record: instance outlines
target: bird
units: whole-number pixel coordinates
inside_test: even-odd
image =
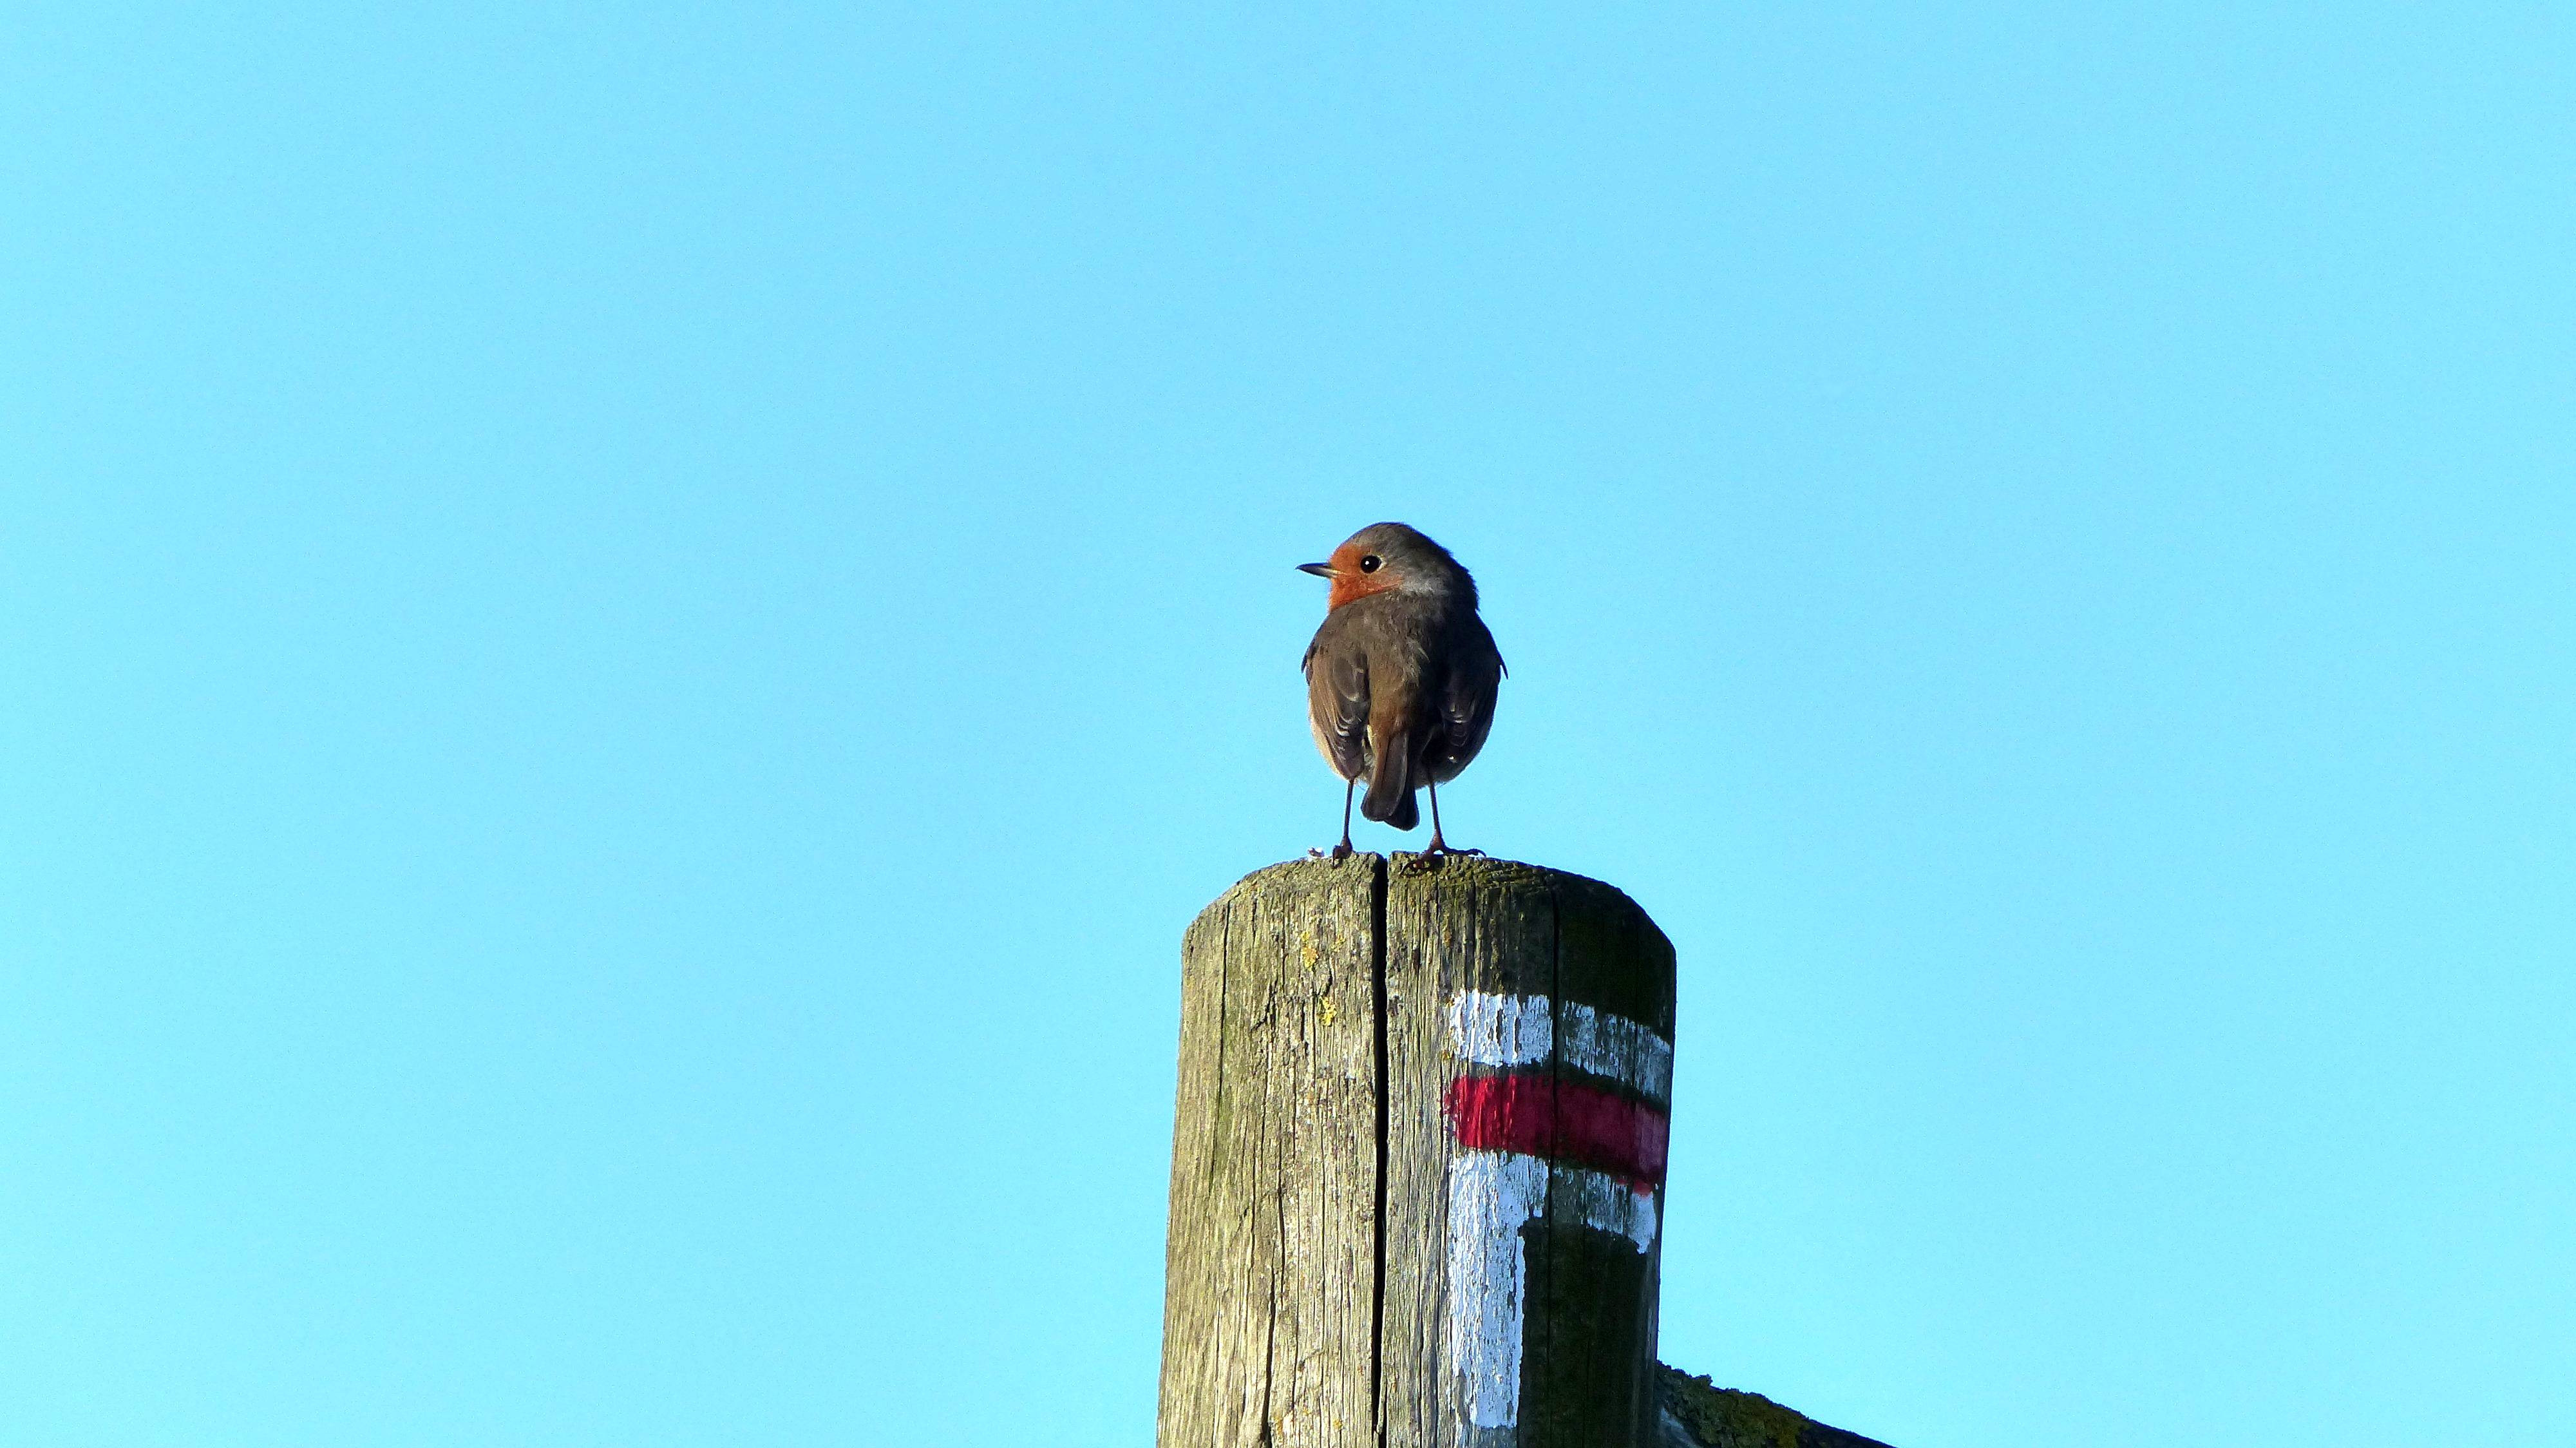
[[[1479,752],[1490,730],[1504,662],[1478,611],[1478,593],[1471,576],[1445,548],[1409,525],[1386,521],[1360,529],[1323,562],[1298,565],[1300,570],[1330,580],[1328,611],[1303,657],[1311,726],[1318,749],[1346,785],[1342,837],[1330,858],[1350,856],[1350,806],[1359,780],[1369,781],[1360,813],[1408,832],[1419,823],[1416,791],[1431,793],[1432,832],[1426,855],[1475,854],[1446,845],[1440,825],[1436,785],[1454,779]]]

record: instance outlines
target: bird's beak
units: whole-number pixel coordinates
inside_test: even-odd
[[[1334,576],[1334,571],[1329,563],[1308,563],[1297,566],[1299,570],[1319,577],[1330,578]]]

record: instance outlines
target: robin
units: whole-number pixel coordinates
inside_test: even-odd
[[[1327,562],[1301,565],[1301,570],[1331,580],[1327,614],[1304,656],[1311,724],[1318,747],[1346,785],[1342,839],[1331,854],[1336,859],[1350,855],[1349,809],[1358,779],[1370,781],[1361,814],[1409,832],[1419,821],[1415,791],[1430,790],[1433,828],[1426,854],[1461,853],[1444,844],[1437,809],[1436,784],[1455,778],[1476,755],[1490,730],[1503,661],[1477,610],[1477,590],[1468,572],[1440,545],[1408,525],[1389,522],[1366,527],[1340,546]]]

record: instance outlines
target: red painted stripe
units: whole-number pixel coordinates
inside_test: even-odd
[[[1664,1181],[1669,1129],[1667,1114],[1596,1087],[1537,1074],[1516,1073],[1458,1078],[1451,1083],[1445,1103],[1455,1136],[1464,1148],[1521,1152],[1583,1165],[1623,1177],[1641,1190],[1650,1190]]]

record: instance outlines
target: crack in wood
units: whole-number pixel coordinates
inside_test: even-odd
[[[1587,1028],[1613,1017],[1670,1040],[1671,948],[1629,900],[1595,882],[1509,862],[1457,859],[1435,873],[1404,859],[1297,862],[1256,873],[1213,905],[1187,935],[1158,1441],[1166,1448],[1635,1448],[1657,1427],[1650,1385],[1656,1257],[1587,1229],[1590,1197],[1547,1200],[1592,1181],[1548,1166],[1555,1151],[1460,1136],[1448,1104],[1456,1083],[1524,1072],[1536,1106],[1609,1084],[1585,1067],[1634,1054],[1627,1035]],[[1457,1162],[1485,1149],[1543,1171],[1541,1209],[1514,1224],[1508,1257],[1458,1253]],[[1509,1414],[1488,1425],[1486,1379],[1461,1367],[1485,1341],[1461,1310],[1457,1272],[1513,1266]],[[1592,1043],[1538,1060],[1490,1062],[1448,1049],[1446,1024],[1462,992],[1522,1003],[1533,1036]]]
[[[1388,1238],[1390,1111],[1390,1078],[1387,968],[1387,861],[1375,859],[1372,872],[1371,947],[1374,998],[1375,1128],[1375,1186],[1373,1216],[1374,1273],[1370,1326],[1370,1390],[1371,1418],[1378,1448],[1385,1448],[1387,1431],[1382,1399]]]

